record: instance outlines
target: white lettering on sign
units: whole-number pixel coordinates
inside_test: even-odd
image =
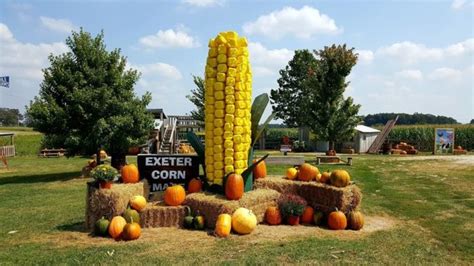
[[[165,180],[168,179],[173,180],[180,179],[185,180],[186,176],[186,171],[182,170],[165,170],[161,171],[157,170],[155,170],[151,172],[151,175],[154,180],[161,179]]]
[[[192,166],[192,158],[188,157],[147,157],[145,160],[145,165],[148,166]]]

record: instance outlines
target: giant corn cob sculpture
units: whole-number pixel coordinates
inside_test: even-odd
[[[238,36],[237,32],[222,32],[209,41],[209,50],[205,72],[205,159],[207,179],[215,184],[222,185],[224,176],[233,172],[240,174],[247,168],[248,156],[251,140],[251,102],[252,78],[249,60],[249,56],[246,39]]]

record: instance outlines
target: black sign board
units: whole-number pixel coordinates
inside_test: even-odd
[[[166,155],[144,154],[139,154],[137,157],[137,163],[141,179],[146,178],[150,186],[150,192],[164,191],[169,186],[176,184],[180,184],[186,187],[190,180],[199,176],[199,159],[197,155]]]

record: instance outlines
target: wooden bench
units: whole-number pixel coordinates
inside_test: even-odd
[[[316,163],[317,165],[324,164],[345,164],[351,166],[352,166],[352,157],[348,157],[347,160],[347,161],[342,160],[339,156],[317,156],[316,159]],[[336,161],[337,159],[337,162],[333,162]]]
[[[42,157],[48,158],[49,157],[61,157],[65,155],[66,154],[66,150],[62,148],[60,149],[56,149],[52,148],[54,149],[42,149],[40,152],[39,156]]]
[[[304,163],[306,161],[305,160],[304,156],[276,156],[270,155],[265,161],[266,164],[271,165],[300,165]]]

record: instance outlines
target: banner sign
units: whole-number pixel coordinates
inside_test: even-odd
[[[4,77],[0,77],[0,86],[2,86],[8,88],[9,88],[9,76],[2,76]]]
[[[452,154],[454,150],[454,128],[435,128],[435,137],[434,150],[434,154]]]
[[[167,155],[145,154],[139,154],[137,157],[137,163],[141,179],[146,178],[150,187],[150,192],[164,191],[169,186],[180,184],[186,188],[190,180],[199,176],[199,159],[197,155]]]

